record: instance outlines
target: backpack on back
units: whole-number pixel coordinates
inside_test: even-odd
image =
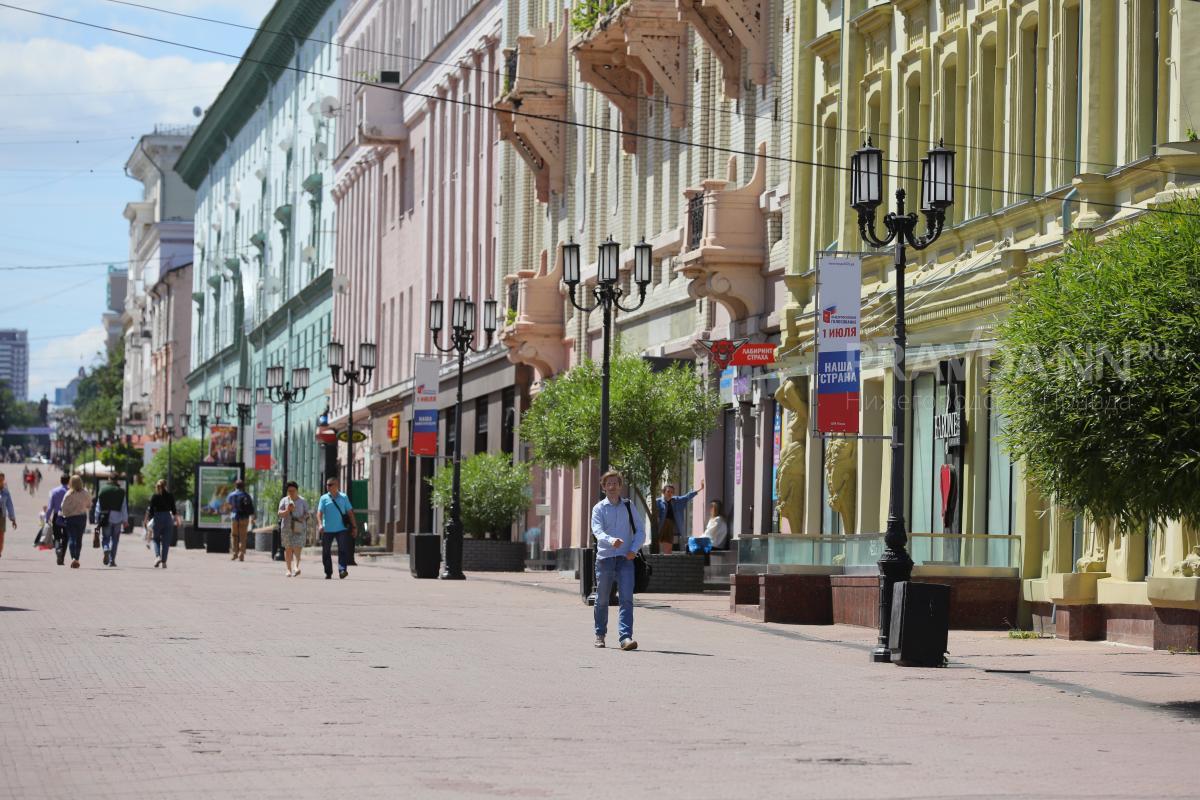
[[[243,519],[247,519],[255,514],[255,510],[253,502],[247,493],[242,492],[237,500],[237,510],[239,518]]]

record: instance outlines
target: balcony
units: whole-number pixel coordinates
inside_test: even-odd
[[[567,50],[568,24],[565,14],[558,35],[554,37],[549,27],[531,35],[518,37],[516,50],[506,51],[506,67],[503,93],[494,104],[499,122],[501,139],[510,142],[534,173],[536,195],[539,202],[548,203],[551,191],[562,192],[565,188],[565,159],[563,135],[568,109]]]
[[[761,271],[766,259],[766,225],[759,201],[766,184],[765,144],[760,144],[752,177],[745,186],[731,187],[735,180],[736,158],[730,158],[728,180],[706,180],[699,187],[686,190],[686,231],[677,272],[690,280],[689,291],[693,297],[707,297],[722,304],[735,320],[763,313],[764,280]]]
[[[356,89],[354,99],[355,142],[360,146],[381,145],[393,145],[408,138],[408,130],[403,121],[402,100],[403,96],[396,86],[385,84],[363,84]]]
[[[572,41],[571,48],[578,60],[581,79],[603,94],[621,113],[622,146],[626,153],[637,153],[638,97],[653,95],[657,83],[670,105],[671,126],[684,127],[687,123],[689,79],[687,67],[687,25],[680,21],[674,0],[627,0],[613,7],[611,0],[590,0],[576,8],[595,10],[595,20]]]
[[[766,85],[769,80],[768,42],[766,33],[767,15],[767,0],[676,0],[679,19],[691,25],[722,65],[724,81],[723,90],[728,99],[737,99],[740,94],[742,73],[741,68],[744,53],[749,80],[757,85]]]
[[[512,293],[515,292],[515,318],[500,329],[499,339],[509,350],[508,358],[514,364],[529,364],[535,369],[539,383],[565,369],[567,364],[567,351],[564,343],[563,298],[561,287],[561,248],[556,248],[556,262],[551,270],[547,251],[542,252],[538,270],[522,270],[505,278],[512,309]]]

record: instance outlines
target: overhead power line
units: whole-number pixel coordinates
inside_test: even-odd
[[[439,95],[306,69],[290,64],[282,64],[140,33],[0,2],[0,7],[93,29],[189,50],[293,72],[297,74],[323,78],[357,86],[371,86],[430,101],[441,102],[494,114],[498,112],[490,104]],[[624,131],[588,122],[574,121],[514,110],[506,112],[512,115],[598,132],[628,136],[638,139],[695,148],[752,159],[760,158],[757,152],[730,147],[693,142],[637,131]],[[1011,197],[1021,197],[1034,200],[1057,199],[1066,187],[1044,193],[1029,192],[1006,188],[955,183],[955,188],[1001,193]],[[1089,206],[1162,214],[1200,217],[1200,213],[1089,200]],[[767,153],[761,157],[773,161],[849,173],[850,167]],[[885,172],[884,177],[907,180],[908,176]]]
[[[340,43],[313,36],[297,37],[288,32],[258,27],[221,19],[177,11],[130,0],[104,0],[110,3],[186,19],[291,38],[298,41],[329,45],[344,51],[350,51],[408,61],[416,62],[414,69],[429,64],[450,67],[470,72],[489,72],[485,68],[464,66],[454,62],[442,61],[428,57],[412,56],[390,51]],[[613,92],[622,97],[638,101],[642,100],[690,110],[777,122],[823,130],[832,130],[857,137],[873,137],[878,140],[893,139],[899,142],[916,142],[928,145],[932,141],[919,137],[910,137],[895,133],[884,134],[879,131],[868,131],[761,114],[754,114],[736,107],[732,109],[671,100],[638,92],[626,93],[614,87]],[[976,145],[951,143],[955,149],[985,153],[1007,155],[1017,159],[1031,159],[1075,165],[1077,161],[1074,156],[1030,153]],[[1147,166],[1126,165],[1089,160],[1086,162],[1095,167],[1114,169],[1119,168],[1200,179],[1200,175],[1189,175]],[[595,89],[586,85],[564,83],[543,78],[524,77],[529,83],[604,96]],[[627,13],[624,18],[661,20]],[[885,159],[892,163],[901,164],[911,163],[903,159]]]

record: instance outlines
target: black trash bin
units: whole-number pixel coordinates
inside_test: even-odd
[[[905,581],[894,584],[892,612],[889,634],[889,644],[893,663],[903,666],[936,667],[944,666],[948,643],[949,610],[951,589],[947,585]]]
[[[414,578],[425,579],[438,579],[441,562],[441,535],[432,533],[410,533],[408,542],[409,552],[410,573]]]
[[[205,533],[205,544],[206,552],[213,553],[226,554],[230,552],[231,546],[231,539],[229,530],[213,529],[208,529]]]
[[[183,536],[185,549],[205,549],[205,539],[203,531],[199,530],[194,524],[188,523],[183,523]]]

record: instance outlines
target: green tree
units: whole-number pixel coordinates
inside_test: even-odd
[[[101,431],[114,429],[121,417],[121,413],[124,373],[124,345],[122,340],[108,353],[105,362],[92,368],[80,381],[74,406],[79,424],[84,431]]]
[[[461,467],[461,514],[465,535],[481,538],[490,533],[505,539],[509,527],[531,504],[529,463],[513,463],[510,455],[503,453],[478,453],[463,460]],[[448,508],[452,497],[452,465],[446,464],[429,481],[432,491],[432,502],[437,507]]]
[[[143,451],[134,445],[119,442],[101,449],[98,455],[102,463],[115,469],[122,475],[132,477],[141,471],[143,464]]]
[[[1200,518],[1200,416],[1196,412],[1200,383],[1200,201],[1188,199],[1164,210],[1183,213],[1149,214],[1099,241],[1077,235],[1061,255],[1041,265],[1018,287],[1010,316],[999,329],[1001,369],[996,379],[1000,408],[1008,418],[1005,442],[1014,457],[1024,460],[1026,472],[1040,490],[1100,521],[1116,521],[1123,530],[1140,530],[1149,519]]]
[[[610,408],[610,465],[622,473],[647,512],[658,495],[666,472],[683,458],[694,440],[705,438],[716,426],[720,404],[717,394],[704,385],[703,377],[688,365],[679,362],[662,371],[654,371],[649,362],[639,356],[618,351],[611,361]],[[575,467],[586,458],[599,456],[599,434],[601,378],[599,365],[588,360],[547,382],[522,419],[521,436],[533,446],[534,458],[547,467]],[[657,552],[657,513],[649,513],[652,551]]]
[[[170,465],[171,479],[169,483],[177,499],[182,500],[192,496],[195,470],[200,461],[200,441],[192,438],[175,439],[170,449]],[[168,471],[168,448],[163,446],[142,469],[143,481],[151,487],[160,479],[166,480]]]

